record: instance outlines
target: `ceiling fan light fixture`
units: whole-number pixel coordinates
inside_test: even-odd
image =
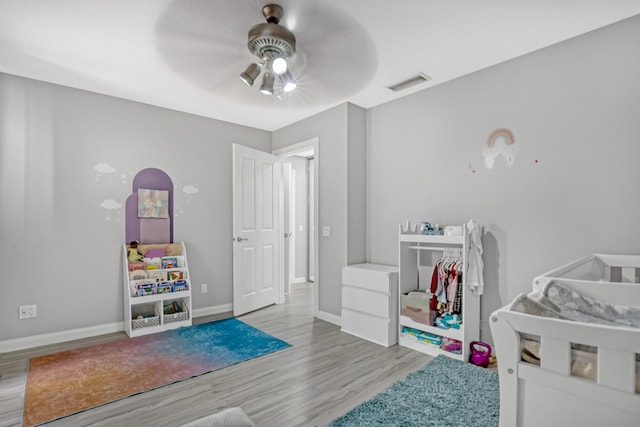
[[[258,64],[254,63],[251,63],[244,72],[239,75],[242,81],[251,87],[254,83],[255,79],[260,75],[261,70]]]
[[[281,75],[286,72],[288,67],[286,59],[282,57],[278,57],[273,61],[272,66],[273,72],[279,75]]]
[[[297,86],[290,71],[286,70],[280,77],[284,92],[290,92],[294,90]]]
[[[254,25],[249,31],[247,45],[249,52],[260,61],[264,68],[264,72],[260,92],[266,95],[274,95],[275,74],[279,76],[278,91],[280,96],[282,91],[287,92],[295,89],[296,85],[289,71],[288,59],[296,53],[296,38],[290,30],[279,24],[283,14],[283,8],[276,4],[268,4],[263,7],[262,12],[267,22]],[[253,82],[258,76],[259,72],[254,76],[248,70],[240,76],[245,82],[251,86]]]
[[[262,82],[260,89],[260,92],[265,95],[273,95],[274,91],[274,75],[270,72],[265,72],[263,77]]]

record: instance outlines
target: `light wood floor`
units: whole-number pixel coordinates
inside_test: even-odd
[[[361,402],[367,400],[427,362],[432,357],[397,346],[386,348],[341,332],[338,326],[314,318],[312,314],[312,285],[293,290],[286,304],[272,306],[240,317],[243,321],[290,343],[290,348],[201,376],[118,401],[53,422],[46,426],[177,426],[229,407],[241,406],[258,426],[288,427],[293,426],[323,426]],[[32,357],[127,338],[123,332],[83,340],[9,353],[0,354],[0,426],[20,426],[27,360]],[[194,323],[215,320],[215,316],[194,319]]]

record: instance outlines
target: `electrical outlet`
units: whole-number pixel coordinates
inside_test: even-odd
[[[208,291],[208,284],[206,283],[202,283],[201,286],[201,292],[203,293],[207,293]]]
[[[37,306],[35,305],[28,305],[24,306],[19,306],[19,319],[22,319],[33,318],[37,317]]]

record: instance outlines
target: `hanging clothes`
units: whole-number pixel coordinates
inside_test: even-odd
[[[462,279],[463,264],[461,254],[454,251],[447,251],[437,263],[433,271],[430,292],[432,295],[430,302],[430,309],[441,314],[445,314],[460,313],[462,293],[460,284]]]

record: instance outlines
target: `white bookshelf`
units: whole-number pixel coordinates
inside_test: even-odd
[[[138,245],[143,253],[150,248],[170,248],[171,253],[163,258],[175,258],[178,262],[173,266],[166,268],[159,268],[155,266],[142,270],[130,270],[127,255],[128,244],[123,246],[124,315],[125,332],[131,337],[149,334],[191,325],[192,319],[191,283],[189,277],[188,263],[185,245],[181,242],[163,245]],[[143,271],[147,278],[135,279],[132,273]],[[165,289],[162,293],[158,293],[159,285]],[[139,290],[147,285],[145,292]],[[167,291],[169,285],[171,290]]]

